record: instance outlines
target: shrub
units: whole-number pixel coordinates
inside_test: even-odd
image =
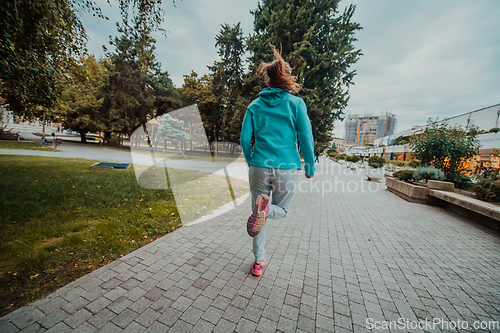
[[[490,178],[483,179],[478,182],[472,189],[478,199],[488,201],[495,201],[500,202],[500,183],[497,179],[497,182]]]
[[[420,167],[416,170],[414,171],[413,175],[413,179],[417,181],[425,180],[426,182],[430,179],[435,180],[439,180],[441,181],[446,179],[446,177],[443,171],[431,166],[427,167]]]
[[[462,174],[458,175],[457,174],[453,180],[453,184],[454,183],[456,188],[461,189],[466,189],[471,182],[471,178],[469,176]]]
[[[354,156],[351,156],[351,162],[356,163],[360,161],[361,160],[360,156],[356,155],[352,155]]]
[[[426,166],[432,165],[443,171],[448,178],[452,179],[466,169],[468,165],[467,160],[476,154],[481,145],[477,137],[478,131],[477,127],[473,126],[470,130],[466,130],[457,125],[452,127],[445,122],[439,123],[435,122],[433,123],[429,122],[423,133],[413,136],[411,140],[410,146],[413,151],[416,158],[420,160],[421,165]]]
[[[408,162],[408,166],[414,168],[418,168],[420,166],[420,162],[416,160],[412,160]]]
[[[329,157],[334,158],[338,158],[339,156],[339,154],[337,152],[333,151],[331,152],[329,152],[328,155]]]
[[[413,170],[399,170],[401,171],[394,172],[393,175],[395,177],[402,181],[408,182],[412,182],[413,180]]]
[[[389,160],[385,162],[391,164],[401,167],[403,167],[408,165],[408,162],[404,161],[396,160]]]
[[[385,169],[389,171],[395,171],[397,168],[394,164],[390,163],[386,165],[385,164]]]
[[[368,165],[371,167],[375,168],[379,168],[383,167],[386,163],[387,162],[385,159],[385,158],[374,155],[375,156],[371,156],[368,160]]]
[[[339,155],[339,159],[343,160],[347,160],[346,159],[348,156],[345,154],[343,153]]]
[[[337,148],[331,147],[327,149],[326,152],[328,155],[331,155],[331,153],[335,153],[337,152],[336,149]]]

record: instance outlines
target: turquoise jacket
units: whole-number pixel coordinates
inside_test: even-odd
[[[287,169],[301,169],[301,163],[298,150],[297,137],[300,143],[301,152],[305,162],[304,167],[307,176],[313,176],[315,171],[314,156],[314,143],[311,124],[307,113],[307,109],[303,99],[278,88],[265,88],[259,93],[259,97],[249,104],[243,121],[240,139],[240,144],[248,164],[260,167]],[[255,137],[255,144],[252,151],[252,136]]]

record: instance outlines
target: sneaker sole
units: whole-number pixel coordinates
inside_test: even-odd
[[[252,214],[249,218],[247,224],[247,230],[248,234],[252,237],[254,237],[259,234],[263,227],[265,222],[266,216],[266,211],[259,208],[260,205],[256,203],[256,205]],[[266,207],[269,202],[269,198],[266,194],[266,196],[262,195],[262,198],[264,198],[264,203],[263,201],[262,207]]]

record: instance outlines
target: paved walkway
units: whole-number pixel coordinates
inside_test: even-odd
[[[414,322],[434,318],[450,321],[465,320],[470,326],[467,332],[480,331],[472,328],[473,322],[500,320],[500,233],[446,212],[441,208],[409,203],[388,192],[383,184],[378,186],[361,180],[361,176],[326,160],[322,164],[331,168],[309,181],[302,176],[294,203],[287,217],[278,221],[269,221],[267,249],[269,264],[261,278],[249,274],[253,262],[250,237],[246,235],[245,222],[250,212],[248,201],[229,212],[208,221],[180,229],[62,288],[46,298],[16,311],[0,319],[0,332],[120,332],[296,332],[365,332],[368,323],[403,318]],[[390,330],[416,332],[425,330],[409,328],[405,330]],[[449,331],[438,326],[432,332]]]

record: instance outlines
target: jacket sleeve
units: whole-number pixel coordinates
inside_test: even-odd
[[[314,176],[315,171],[314,152],[314,142],[311,123],[307,113],[307,109],[305,103],[301,99],[297,106],[297,129],[301,151],[305,163],[304,168],[307,175],[311,177]]]
[[[247,108],[244,118],[240,138],[240,145],[242,148],[245,158],[249,166],[253,154],[251,141],[254,131],[251,112]]]

